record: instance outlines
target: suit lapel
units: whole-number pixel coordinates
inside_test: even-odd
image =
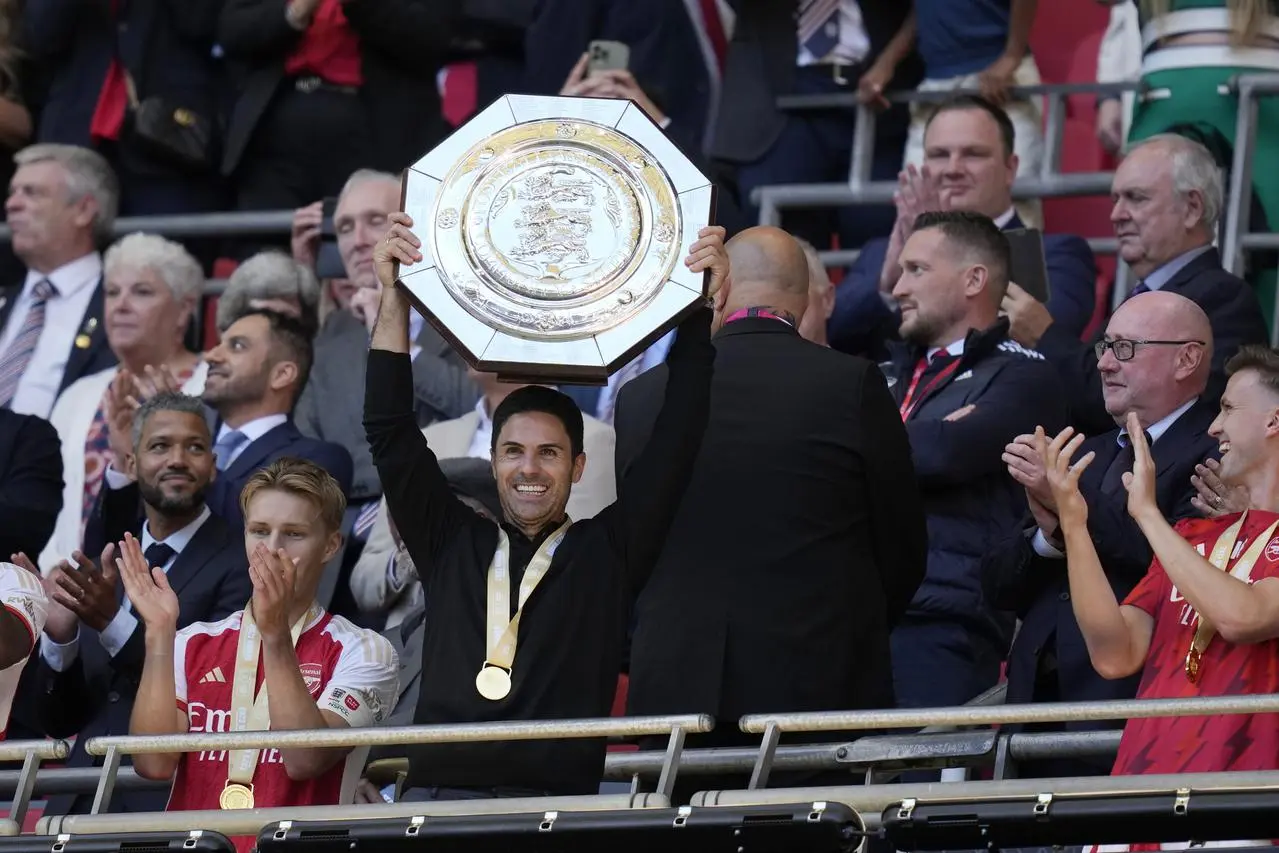
[[[0,330],[6,325],[21,294],[23,285],[20,285],[6,288],[0,293]]]
[[[1215,407],[1205,404],[1201,399],[1169,426],[1167,430],[1154,444],[1151,450],[1157,469],[1157,476],[1161,477],[1180,462],[1184,462],[1186,449],[1195,443],[1198,438],[1206,433],[1216,415]]]
[[[226,522],[216,515],[211,514],[199,528],[188,544],[176,558],[166,576],[169,584],[177,596],[181,599],[182,591],[207,563],[220,551],[228,533]]]
[[[63,390],[86,373],[90,365],[95,361],[100,350],[108,345],[103,321],[104,299],[102,281],[100,278],[94,286],[94,291],[71,348],[63,375],[62,388]]]
[[[1206,271],[1217,269],[1221,269],[1221,258],[1216,248],[1210,248],[1181,268],[1161,289],[1177,292],[1195,278]]]

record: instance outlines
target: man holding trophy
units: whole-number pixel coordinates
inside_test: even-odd
[[[365,426],[391,514],[420,573],[427,602],[421,694],[414,722],[420,724],[603,717],[609,713],[619,672],[630,604],[652,570],[683,494],[707,422],[714,351],[709,339],[712,310],[697,303],[682,321],[668,358],[669,376],[663,407],[650,441],[628,479],[618,483],[618,500],[591,519],[576,522],[564,513],[569,492],[589,462],[582,450],[582,416],[570,398],[545,386],[531,386],[514,391],[493,413],[492,463],[503,511],[499,525],[481,517],[455,497],[413,416],[408,327],[411,289],[403,284],[430,253],[411,229],[415,222],[401,212],[374,254],[383,294],[368,361]],[[597,792],[606,749],[602,739],[430,745],[411,746],[404,800],[588,794]],[[723,228],[700,227],[682,264],[689,273],[710,272],[709,302],[729,274]]]

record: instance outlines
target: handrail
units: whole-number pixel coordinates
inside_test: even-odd
[[[976,726],[1073,721],[1105,721],[1134,718],[1266,713],[1279,712],[1279,694],[1233,696],[1061,703],[1047,703],[924,709],[899,709],[872,711],[764,714],[745,715],[739,720],[739,727],[743,732],[764,734],[770,726],[781,732],[816,732],[918,727],[936,725]]]
[[[1105,83],[1090,82],[1048,83],[1009,87],[1009,98],[1028,98],[1052,96],[1092,95],[1100,96],[1107,95],[1117,96],[1139,90],[1142,85],[1139,81]],[[827,94],[807,95],[784,95],[776,99],[778,108],[785,111],[818,110],[861,107],[856,92],[840,92]],[[916,90],[896,90],[885,94],[885,99],[892,103],[941,103],[958,96],[983,94],[979,89]]]
[[[305,730],[284,730],[166,735],[148,735],[95,737],[87,741],[85,750],[89,755],[104,756],[112,749],[123,755],[239,749],[356,747],[419,744],[649,736],[670,734],[674,728],[690,733],[704,733],[713,730],[714,720],[708,715],[685,715],[516,722],[329,729],[319,731]]]
[[[48,740],[20,740],[0,742],[0,761],[22,761],[30,756],[42,760],[59,760],[67,758],[71,751],[71,746],[65,740],[55,739]]]

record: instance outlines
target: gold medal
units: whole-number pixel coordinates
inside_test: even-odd
[[[1192,647],[1187,653],[1184,664],[1184,669],[1187,679],[1193,684],[1198,682],[1201,668],[1202,654],[1198,649]]]
[[[254,807],[254,798],[252,786],[233,782],[228,782],[221,793],[219,799],[219,805],[224,810],[231,810],[250,809]]]
[[[476,687],[481,696],[491,701],[500,701],[509,695],[512,687],[512,682],[509,674],[505,669],[486,663],[476,676]]]

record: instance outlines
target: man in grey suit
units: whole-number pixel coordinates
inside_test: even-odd
[[[297,405],[295,420],[303,434],[344,445],[354,460],[354,478],[347,519],[353,543],[362,543],[372,526],[381,493],[380,483],[368,448],[362,423],[366,356],[380,289],[372,265],[372,250],[386,234],[388,213],[399,208],[400,179],[388,173],[360,169],[349,178],[337,200],[334,219],[338,248],[348,277],[357,287],[350,311],[338,311],[327,319],[315,342],[315,361],[307,387]],[[480,393],[468,375],[465,362],[421,316],[413,312],[413,375],[418,419],[420,426],[461,416],[474,409]],[[300,263],[314,264],[320,229],[317,207],[299,209],[295,218],[293,254]],[[337,590],[337,601],[321,601],[336,612],[353,613],[344,571],[321,589]],[[359,546],[347,549],[346,569],[359,554]]]

